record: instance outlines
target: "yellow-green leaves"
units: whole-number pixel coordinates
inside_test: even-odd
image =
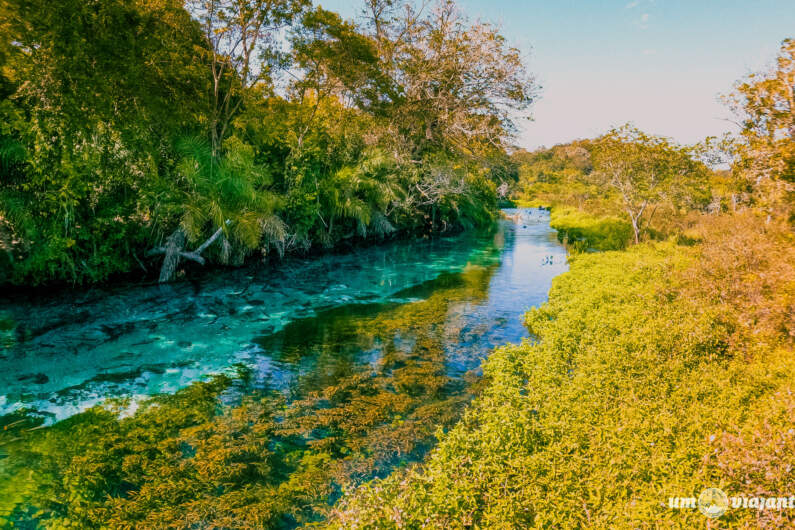
[[[705,487],[720,487],[730,495],[785,495],[795,468],[795,423],[792,416],[795,358],[781,312],[793,304],[790,257],[773,257],[765,248],[788,241],[786,231],[741,217],[702,221],[710,237],[699,246],[681,247],[671,242],[639,245],[624,251],[577,255],[567,273],[555,279],[548,303],[528,313],[526,321],[538,341],[497,349],[483,366],[488,385],[457,426],[447,433],[424,465],[363,486],[344,499],[330,526],[337,528],[596,528],[699,527],[706,523],[699,511],[669,509],[668,498],[697,496]],[[720,520],[730,526],[791,526],[793,514],[785,511],[732,510]],[[759,317],[738,329],[728,316],[742,320],[751,314],[748,297],[778,323],[774,326]],[[749,296],[735,286],[751,271],[767,278],[766,295],[756,283]],[[750,248],[734,261],[729,255],[740,244]],[[753,260],[755,251],[769,256]],[[716,270],[707,280],[705,270]]]

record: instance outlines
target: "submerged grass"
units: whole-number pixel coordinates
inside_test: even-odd
[[[418,296],[416,302],[327,312],[305,322],[297,321],[267,340],[269,350],[310,358],[326,369],[314,374],[324,384],[314,384],[309,375],[296,380],[290,397],[264,389],[243,372],[240,378],[221,377],[144,401],[133,414],[120,414],[121,409],[99,406],[46,428],[37,428],[37,420],[22,413],[0,419],[0,527],[84,528],[293,528],[323,520],[344,486],[387,474],[390,470],[418,460],[436,442],[436,430],[453,425],[476,389],[474,374],[453,375],[447,364],[447,346],[461,333],[451,327],[450,313],[462,313],[486,296],[496,264],[486,267],[473,266],[460,273],[448,275],[406,295]],[[358,363],[355,356],[372,356],[370,363]],[[326,356],[335,362],[320,362]]]
[[[528,313],[526,321],[539,341],[497,349],[484,365],[490,383],[422,466],[365,485],[342,501],[330,526],[341,528],[635,528],[704,526],[705,518],[697,510],[668,508],[668,497],[692,497],[707,487],[719,487],[730,495],[765,496],[790,495],[795,473],[795,358],[792,351],[795,255],[789,230],[748,215],[706,217],[694,228],[696,244],[678,246],[674,241],[651,242],[622,251],[575,255],[569,272],[555,279],[548,303]],[[730,509],[720,520],[721,526],[778,528],[795,524],[795,510]]]

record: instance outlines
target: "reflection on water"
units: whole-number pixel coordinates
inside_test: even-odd
[[[421,242],[402,242],[312,261],[292,261],[276,272],[243,271],[167,288],[131,288],[7,306],[0,362],[0,409],[5,427],[0,440],[0,518],[82,526],[133,526],[290,527],[322,518],[344,487],[419,459],[435,441],[435,432],[452,424],[474,391],[480,363],[492,347],[526,337],[521,313],[545,300],[552,277],[565,270],[565,255],[548,226],[545,211],[524,211],[517,222],[502,221],[496,233]],[[74,415],[111,396],[121,400]],[[141,396],[166,393],[147,401]],[[39,427],[72,416],[47,428]]]

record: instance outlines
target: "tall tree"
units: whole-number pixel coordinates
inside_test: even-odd
[[[253,248],[259,244],[259,237],[270,225],[279,234],[275,239],[283,239],[281,223],[272,214],[274,202],[256,177],[263,172],[246,151],[250,148],[231,135],[233,121],[248,100],[273,96],[275,92],[274,73],[286,66],[287,55],[281,50],[286,31],[309,1],[305,0],[186,0],[186,8],[199,23],[205,42],[204,54],[211,79],[208,119],[210,150],[208,157],[198,156],[199,148],[184,154],[178,172],[183,188],[175,201],[177,226],[162,245],[150,250],[149,254],[164,254],[160,275],[160,282],[170,281],[181,259],[185,258],[204,263],[201,253],[217,240],[221,242],[221,262],[228,262],[233,240],[237,239],[242,248]],[[185,251],[185,245],[200,238],[204,234],[211,234],[193,252]],[[242,166],[237,161],[246,160]]]
[[[737,83],[734,92],[724,98],[740,119],[741,141],[737,146],[737,169],[744,174],[760,194],[760,198],[770,210],[792,201],[783,200],[792,193],[795,182],[795,38],[783,41],[774,66],[769,71],[751,74]]]
[[[286,56],[282,48],[284,32],[308,4],[309,0],[186,0],[186,7],[199,22],[209,49],[207,55],[212,80],[209,124],[211,145],[214,157],[220,153],[223,141],[230,129],[231,122],[242,106],[248,93],[254,91],[261,97],[272,95],[274,91],[274,73],[285,65]]]
[[[4,181],[0,194],[0,211],[15,225],[17,264],[39,278],[103,279],[109,272],[126,268],[129,246],[143,237],[149,206],[141,201],[168,161],[168,145],[174,132],[191,124],[203,112],[198,102],[206,78],[193,59],[195,50],[203,44],[198,29],[178,0],[55,0],[5,0],[0,3],[0,42],[6,98],[0,104],[3,124],[1,134],[11,138],[24,148],[24,174]]]
[[[643,232],[648,228],[658,207],[667,201],[688,200],[693,196],[693,191],[706,185],[706,166],[692,159],[687,150],[673,144],[663,137],[652,136],[627,125],[613,130],[593,143],[592,157],[595,174],[603,184],[617,193],[633,228],[635,244],[639,243]]]
[[[480,156],[492,149],[504,149],[515,131],[515,119],[533,102],[537,86],[525,68],[518,50],[509,46],[497,29],[489,24],[469,22],[452,0],[444,0],[417,8],[406,2],[386,1],[369,3],[367,27],[371,29],[381,54],[382,67],[396,88],[395,97],[391,98],[389,110],[391,127],[406,144],[411,158],[421,157],[427,150],[440,149],[467,156]]]
[[[310,113],[300,122],[297,138],[297,148],[301,147],[303,139],[317,116],[317,111],[326,98],[333,97],[347,106],[365,110],[374,108],[380,99],[391,92],[387,79],[382,73],[378,53],[372,39],[361,33],[353,23],[342,20],[338,14],[319,8],[307,11],[292,36],[292,42],[295,70],[299,75],[292,84],[290,97],[301,105],[309,101]]]

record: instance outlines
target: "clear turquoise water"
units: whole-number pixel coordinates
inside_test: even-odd
[[[445,333],[445,370],[453,378],[476,368],[493,347],[528,336],[520,318],[528,308],[545,302],[552,278],[567,269],[565,251],[549,227],[548,213],[542,210],[510,210],[510,214],[521,214],[516,221],[501,220],[495,232],[431,240],[403,241],[310,260],[292,259],[273,269],[247,269],[209,274],[198,280],[168,286],[120,287],[28,299],[17,297],[0,303],[0,416],[22,409],[44,416],[47,424],[71,416],[111,397],[141,398],[160,393],[170,393],[213,374],[230,373],[242,365],[250,369],[258,383],[297,396],[333,383],[337,374],[349,374],[375,363],[385,348],[378,340],[361,336],[361,324],[395,307],[418,302],[448,289],[467,271],[483,269],[485,286],[479,294],[451,300],[443,317],[422,324]],[[391,338],[394,347],[411,350],[416,340],[416,328]],[[358,327],[349,327],[352,316]]]

